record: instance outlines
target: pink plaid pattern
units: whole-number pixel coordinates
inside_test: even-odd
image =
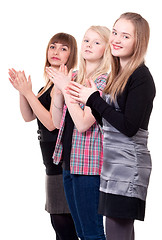
[[[82,133],[78,132],[76,127],[74,126],[73,134],[72,139],[72,144],[70,160],[70,171],[72,174],[95,175],[100,175],[103,161],[103,136],[102,131],[97,122],[95,122],[86,132]],[[60,126],[60,128],[53,156],[53,160],[55,164],[57,164],[61,161],[62,153],[62,145],[61,141],[63,132],[64,130],[65,122],[65,118],[67,107],[68,106],[64,105],[63,114]],[[95,81],[97,87],[101,92],[102,94],[102,91],[105,87],[108,75],[106,74],[102,74],[102,75],[98,77]],[[84,109],[84,105],[80,104],[80,108]]]

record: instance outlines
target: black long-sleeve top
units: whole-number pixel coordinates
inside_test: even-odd
[[[148,68],[143,64],[137,68],[129,78],[125,88],[123,92],[117,97],[117,102],[121,111],[116,111],[115,107],[112,106],[105,102],[103,98],[101,98],[98,91],[94,92],[89,98],[86,104],[88,106],[92,109],[92,113],[95,117],[98,122],[101,123],[103,117],[107,121],[114,127],[122,133],[129,137],[130,137],[136,134],[139,128],[147,130],[150,116],[152,110],[153,104],[153,100],[155,96],[155,85],[151,74]]]

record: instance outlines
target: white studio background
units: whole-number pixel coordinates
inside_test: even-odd
[[[154,103],[154,107],[149,127],[150,136],[149,141],[149,147],[152,155],[153,169],[151,177],[147,200],[146,217],[144,222],[136,222],[135,227],[136,239],[141,240],[145,239],[150,240],[156,238],[161,239],[162,192],[161,183],[161,176],[162,162],[160,149],[161,147],[161,142],[160,138],[162,133],[161,129],[162,117],[160,106],[162,99],[161,89],[162,85],[161,80],[161,41],[162,37],[161,30],[161,4],[160,0],[149,1],[145,0],[127,1],[123,0],[109,1],[105,0],[95,1],[74,1],[76,0],[63,1],[45,0],[47,1],[30,0],[26,1],[14,0],[7,0],[0,4],[0,46],[1,92],[0,97],[1,115],[0,119],[1,129],[0,142],[1,140],[0,175],[0,239],[7,240],[11,239],[24,240],[50,240],[55,239],[54,232],[50,223],[49,214],[45,212],[44,207],[45,198],[44,183],[44,168],[36,132],[37,128],[36,121],[29,123],[25,123],[22,119],[19,109],[19,98],[18,93],[10,84],[8,78],[8,69],[13,67],[17,70],[25,70],[26,74],[31,75],[33,86],[33,90],[35,93],[44,85],[43,72],[45,57],[46,47],[50,38],[56,33],[61,31],[69,33],[75,36],[78,42],[78,48],[85,31],[90,25],[105,25],[111,29],[114,22],[121,14],[127,11],[139,12],[150,23],[151,35],[148,52],[146,58],[146,63],[150,70],[154,78],[157,90],[157,94]]]

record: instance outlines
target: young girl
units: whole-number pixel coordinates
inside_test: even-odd
[[[147,49],[149,38],[149,26],[146,20],[136,13],[126,13],[121,15],[119,19],[114,24],[110,39],[111,55],[112,53],[111,70],[105,91],[104,101],[101,97],[92,81],[91,82],[91,88],[86,88],[77,84],[71,84],[69,91],[73,94],[73,98],[78,101],[84,103],[91,108],[95,117],[100,121],[102,116],[104,133],[103,152],[104,156],[100,187],[100,192],[99,213],[106,216],[106,231],[107,239],[112,240],[134,240],[134,220],[144,220],[145,212],[145,204],[151,169],[151,158],[147,148],[148,132],[148,124],[153,105],[153,100],[155,96],[155,87],[153,79],[148,69],[144,63],[144,57]]]
[[[103,224],[103,216],[98,214],[99,189],[100,181],[100,175],[103,158],[102,145],[102,133],[91,112],[90,108],[80,104],[73,105],[65,89],[68,83],[71,79],[71,74],[68,75],[63,72],[58,72],[52,69],[46,69],[49,75],[56,85],[61,91],[65,100],[65,105],[63,106],[63,100],[60,95],[54,97],[53,112],[59,117],[54,119],[54,124],[60,128],[54,154],[54,163],[58,164],[61,161],[63,161],[63,175],[65,192],[78,235],[83,240],[104,240],[105,238]],[[104,89],[107,79],[107,72],[109,69],[110,62],[109,45],[109,35],[110,31],[105,27],[97,26],[91,26],[86,32],[81,45],[81,55],[79,71],[72,77],[78,82],[84,85],[86,84],[86,79],[90,77],[100,92]],[[61,112],[63,107],[63,113],[60,126],[60,117],[59,112]]]
[[[70,214],[69,208],[67,204],[64,192],[62,177],[62,168],[60,164],[57,166],[53,164],[52,157],[58,133],[58,131],[55,127],[52,120],[52,116],[50,112],[51,108],[51,98],[54,87],[53,83],[48,79],[46,72],[45,73],[45,77],[47,81],[46,85],[41,90],[36,97],[32,91],[31,81],[30,77],[26,79],[24,72],[17,72],[13,69],[9,69],[10,80],[12,84],[20,93],[20,109],[23,117],[25,121],[31,121],[37,118],[39,131],[38,129],[40,143],[43,159],[46,169],[46,205],[45,207],[46,211],[50,213],[51,218],[51,222],[56,232],[56,239],[61,240],[78,239],[76,233],[72,218]],[[68,34],[64,33],[58,33],[51,38],[48,44],[46,52],[46,56],[45,69],[47,66],[51,66],[57,70],[61,64],[66,64],[68,70],[76,66],[77,60],[77,46],[76,41],[74,37]]]

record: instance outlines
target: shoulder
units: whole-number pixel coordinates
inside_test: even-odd
[[[136,85],[141,84],[152,84],[150,85],[154,86],[154,81],[152,76],[148,68],[145,64],[143,64],[137,68],[132,74],[129,78],[128,82],[133,83]]]
[[[72,79],[76,80],[75,79],[77,78],[78,70],[76,70],[72,72]]]
[[[40,93],[43,89],[45,87],[40,87],[42,88],[37,92]]]
[[[96,80],[96,82],[103,81],[107,81],[108,77],[108,73],[105,73],[100,75],[96,78],[95,82]]]
[[[154,96],[156,91],[154,81],[152,76],[148,68],[145,64],[143,64],[137,68],[132,74],[129,78],[128,80],[127,87],[131,90],[138,88],[139,90],[139,88],[143,89],[143,92],[151,94],[153,96]]]
[[[105,88],[108,78],[108,73],[104,73],[106,74],[102,74],[95,79],[97,80],[94,81],[96,85],[99,90],[103,90]]]
[[[147,80],[153,81],[153,78],[148,68],[145,64],[140,65],[135,71],[134,71],[130,77],[130,78],[134,79],[143,80],[149,79]]]

